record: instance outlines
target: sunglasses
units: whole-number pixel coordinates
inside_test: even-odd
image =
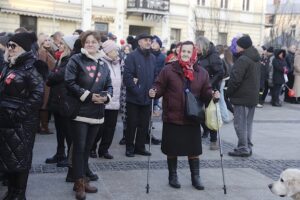
[[[8,49],[10,48],[14,50],[17,46],[16,44],[12,43],[7,43],[7,45],[6,45]]]

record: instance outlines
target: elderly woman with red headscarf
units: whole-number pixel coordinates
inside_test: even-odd
[[[188,88],[196,98],[205,103],[209,102],[212,97],[219,98],[219,92],[213,93],[209,81],[208,73],[201,67],[197,63],[197,51],[193,43],[188,40],[181,45],[177,61],[168,64],[163,68],[149,92],[149,96],[153,98],[158,98],[163,96],[163,117],[162,144],[161,148],[163,153],[167,155],[167,159],[169,174],[169,185],[174,188],[181,188],[177,175],[177,156],[187,156],[188,158],[191,172],[192,185],[199,190],[203,190],[204,186],[201,182],[199,174],[199,157],[202,153],[200,122],[192,120],[185,115],[185,90]]]

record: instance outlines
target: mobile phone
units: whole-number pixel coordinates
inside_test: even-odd
[[[100,91],[100,96],[102,97],[106,97],[108,92],[106,91]]]

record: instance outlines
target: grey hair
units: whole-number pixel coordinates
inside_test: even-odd
[[[202,50],[202,52],[207,52],[208,48],[209,50],[210,42],[206,37],[202,36],[198,36],[196,39],[196,47]]]

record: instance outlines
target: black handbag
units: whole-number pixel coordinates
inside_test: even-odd
[[[203,102],[202,102],[192,94],[190,87],[190,81],[185,79],[185,86],[186,84],[185,91],[185,113],[187,118],[193,121],[198,123],[205,122],[205,112],[203,106],[204,106]]]
[[[73,95],[68,92],[64,96],[65,102],[64,100],[62,111],[63,109],[64,116],[65,116],[71,119],[75,119],[79,112],[80,108],[82,104],[82,102],[77,98]],[[97,69],[95,75],[91,84],[87,90],[91,90],[95,82],[97,75],[99,71],[100,66],[99,65],[99,61],[97,64]]]

